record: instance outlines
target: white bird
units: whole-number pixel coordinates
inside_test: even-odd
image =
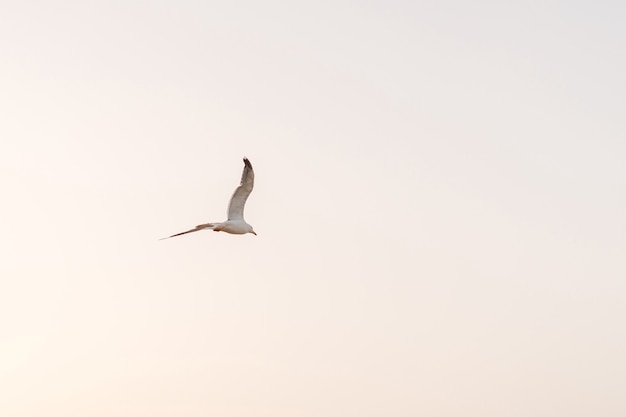
[[[221,231],[232,234],[244,234],[249,233],[256,234],[252,227],[244,219],[243,215],[245,203],[253,189],[254,183],[254,172],[250,161],[244,157],[244,167],[240,185],[236,189],[231,198],[228,209],[228,217],[227,221],[219,223],[211,223],[201,224],[192,229],[163,238],[166,239],[205,229],[212,230],[216,232]]]

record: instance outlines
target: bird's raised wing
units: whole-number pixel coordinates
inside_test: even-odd
[[[243,159],[245,165],[243,171],[240,186],[236,189],[231,198],[228,209],[228,220],[243,220],[243,215],[245,203],[253,189],[254,183],[254,172],[250,161],[246,158]]]

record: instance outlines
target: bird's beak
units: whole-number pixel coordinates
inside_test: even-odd
[[[256,237],[257,235],[257,233],[253,231],[251,233],[255,235]]]

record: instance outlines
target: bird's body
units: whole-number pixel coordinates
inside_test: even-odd
[[[227,233],[234,234],[239,234],[254,233],[252,226],[243,220],[230,220],[218,224],[212,229],[215,231],[223,231]]]
[[[240,185],[236,189],[231,198],[228,210],[228,218],[225,222],[201,224],[192,229],[166,237],[165,239],[202,230],[212,230],[218,232],[220,231],[232,234],[242,234],[251,233],[256,235],[251,225],[246,222],[243,217],[243,213],[246,201],[253,189],[254,185],[254,172],[250,161],[244,157],[244,168]]]

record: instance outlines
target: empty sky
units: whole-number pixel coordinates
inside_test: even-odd
[[[2,189],[0,258],[0,415],[13,417],[262,416],[280,417],[461,416],[626,416],[626,215],[626,7],[623,1],[498,2],[494,1],[262,1],[126,1],[4,2],[0,7],[0,185]],[[157,239],[205,222],[224,220],[228,199],[240,178],[244,154],[254,163],[257,182],[245,212],[259,237],[202,232],[164,241]]]

